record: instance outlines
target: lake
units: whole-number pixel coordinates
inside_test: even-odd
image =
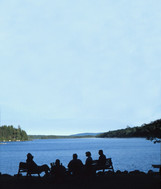
[[[19,162],[26,162],[26,154],[30,152],[34,157],[34,161],[39,165],[44,164],[48,164],[50,167],[50,163],[56,161],[54,160],[59,159],[66,168],[71,158],[73,153],[77,153],[79,158],[85,163],[85,152],[90,150],[93,159],[99,159],[98,150],[102,148],[107,158],[111,156],[115,172],[118,170],[124,171],[125,170],[129,171],[138,170],[146,172],[149,170],[156,170],[152,168],[152,164],[160,164],[160,143],[155,144],[148,140],[141,138],[83,138],[81,139],[53,139],[37,140],[22,142],[6,142],[6,144],[0,144],[0,171],[3,175],[6,173],[12,175],[17,174]]]

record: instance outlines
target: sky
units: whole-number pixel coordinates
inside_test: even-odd
[[[137,0],[133,1],[125,0],[60,0],[0,0],[0,125],[12,125],[17,128],[19,124],[28,134],[63,135],[68,135],[78,133],[92,132],[93,133],[102,132],[141,125],[161,118],[161,4],[161,0]]]

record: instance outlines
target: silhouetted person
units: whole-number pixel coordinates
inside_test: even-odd
[[[79,175],[82,173],[83,164],[81,160],[79,159],[78,158],[77,154],[73,154],[73,160],[70,161],[68,165],[69,172],[73,174],[71,175],[76,175],[74,176]]]
[[[58,159],[56,159],[55,163],[51,168],[51,173],[50,171],[51,175],[53,175],[56,179],[63,178],[65,175],[66,169],[61,163],[60,165],[60,160]]]
[[[98,165],[101,166],[105,165],[106,161],[106,157],[103,153],[103,150],[99,150],[99,153],[98,151],[99,156]]]
[[[41,166],[39,166],[33,161],[34,155],[33,157],[31,153],[29,153],[28,152],[26,162],[29,175],[30,174],[33,172],[39,172],[37,173],[45,172],[46,175],[48,175],[49,170],[50,170],[48,166],[48,165],[45,164]]]
[[[93,161],[91,156],[91,152],[87,151],[89,152],[86,152],[86,156],[87,158],[85,164],[86,168],[87,167],[91,166]]]
[[[84,172],[85,170],[85,176],[89,177],[90,176],[94,174],[94,169],[92,165],[93,161],[91,156],[91,152],[88,151],[85,153],[87,158],[86,157]]]

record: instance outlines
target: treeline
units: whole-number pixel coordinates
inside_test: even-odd
[[[64,138],[68,138],[68,136],[64,136],[50,135],[28,135],[29,140],[38,139],[57,139]]]
[[[154,121],[148,124],[144,124],[140,126],[132,127],[128,127],[125,129],[121,129],[113,131],[106,132],[102,134],[98,135],[97,136],[97,137],[108,138],[118,137],[119,138],[138,137],[142,137],[153,140],[154,138],[158,138],[161,139],[161,119]]]
[[[40,139],[60,139],[75,138],[90,138],[95,137],[90,135],[82,136],[75,136],[71,135],[69,136],[65,136],[61,135],[63,136],[59,135],[28,135],[29,140]]]
[[[19,125],[18,128],[14,128],[11,124],[11,126],[8,126],[4,125],[5,126],[1,126],[0,129],[0,141],[24,141],[28,140],[28,138],[27,134],[24,130],[23,131]]]

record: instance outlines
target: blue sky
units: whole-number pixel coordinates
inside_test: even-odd
[[[102,0],[98,1],[92,0],[33,0],[0,0],[0,95],[1,125],[14,125],[16,128],[19,124],[22,129],[26,130],[28,134],[50,134],[65,135],[84,132],[101,132],[123,128],[130,126],[139,126],[144,123],[148,123],[157,119],[161,118],[161,27],[160,23],[161,17],[161,0],[137,0],[133,1],[123,0]]]

